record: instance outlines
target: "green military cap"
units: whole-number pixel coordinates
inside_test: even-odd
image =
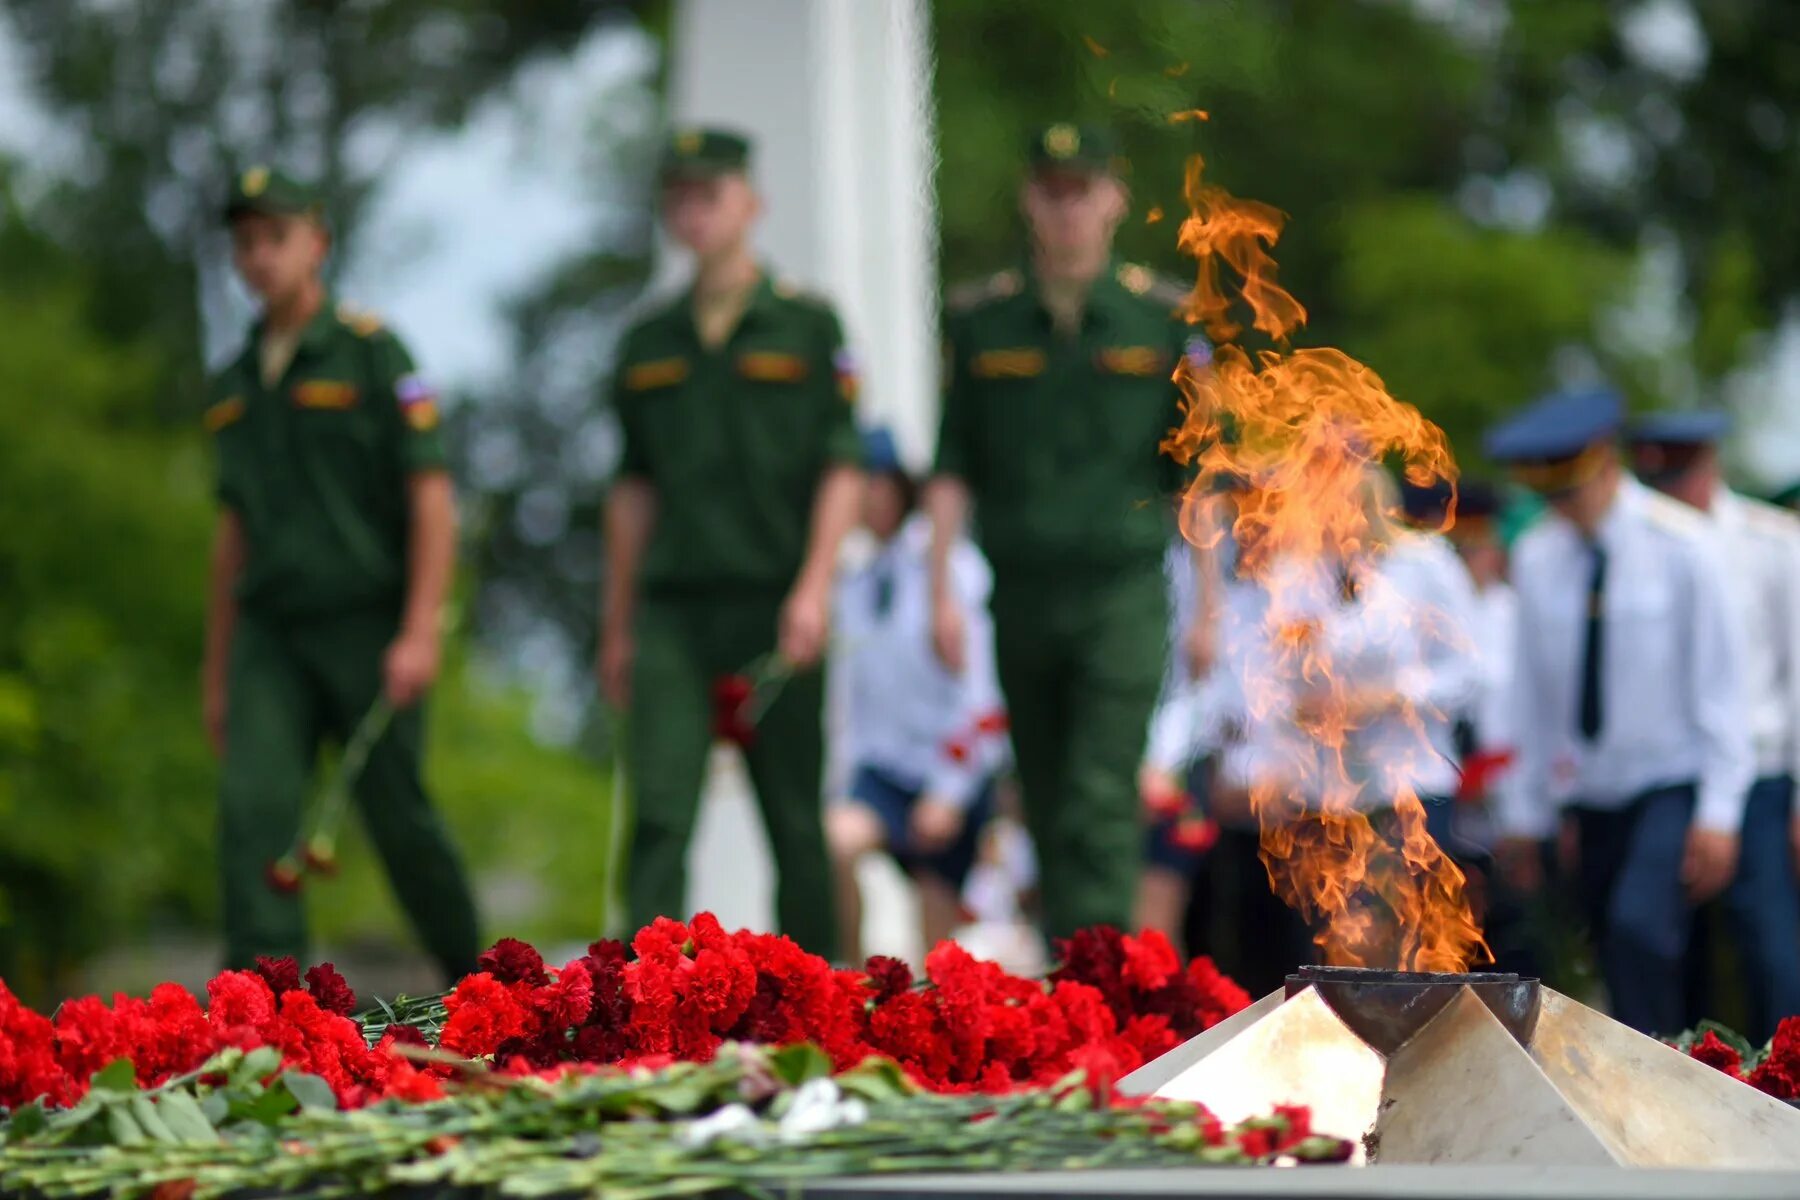
[[[748,171],[752,144],[747,136],[736,131],[720,128],[688,128],[675,131],[665,148],[660,169],[663,179],[674,177],[708,177]]]
[[[1118,145],[1111,132],[1103,127],[1060,122],[1042,128],[1033,134],[1028,151],[1028,160],[1032,171],[1058,170],[1095,174],[1114,174]]]
[[[298,181],[280,170],[262,165],[252,165],[234,176],[224,211],[226,223],[243,214],[256,213],[275,215],[322,215],[323,207],[321,198],[317,190]]]

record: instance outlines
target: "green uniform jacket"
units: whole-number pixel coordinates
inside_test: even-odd
[[[625,436],[620,475],[645,479],[657,490],[657,518],[642,572],[647,593],[692,593],[789,586],[805,558],[813,499],[822,473],[834,463],[858,463],[861,453],[854,417],[856,376],[837,317],[827,303],[770,281],[765,273],[730,339],[714,350],[703,349],[693,321],[691,294],[685,294],[633,325],[623,340],[611,396]]]
[[[1180,423],[1179,394],[1171,378],[1184,353],[1202,362],[1207,346],[1174,313],[1182,292],[1142,267],[1128,264],[1104,272],[1090,292],[1080,331],[1068,336],[1056,333],[1028,275],[1010,270],[950,296],[946,316],[945,389],[936,470],[966,481],[972,492],[978,536],[998,575],[1098,575],[1123,566],[1160,562],[1171,533],[1171,500],[1182,482],[1182,469],[1158,449],[1165,436]]]
[[[372,317],[325,304],[303,333],[291,363],[272,389],[261,386],[259,366],[260,325],[252,329],[244,350],[211,381],[205,423],[217,442],[217,498],[243,521],[249,555],[237,589],[242,605],[273,618],[304,618],[401,604],[406,581],[410,513],[406,480],[414,472],[443,468],[444,454],[435,397],[414,372],[412,360],[399,340]]]

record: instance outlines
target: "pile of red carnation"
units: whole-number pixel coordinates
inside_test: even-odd
[[[1747,1064],[1742,1053],[1710,1029],[1687,1049],[1691,1056],[1782,1100],[1800,1100],[1800,1016],[1791,1016],[1780,1021],[1774,1037],[1759,1061]]]
[[[39,1098],[51,1106],[66,1106],[80,1099],[92,1075],[118,1058],[132,1061],[140,1086],[154,1086],[197,1068],[220,1051],[233,1047],[248,1050],[266,1046],[280,1049],[285,1066],[324,1078],[347,1108],[388,1096],[414,1101],[442,1095],[441,1081],[388,1052],[392,1044],[407,1037],[424,1042],[413,1030],[397,1030],[373,1049],[366,1044],[361,1025],[350,1017],[354,993],[329,963],[308,970],[304,985],[293,959],[260,959],[254,971],[225,971],[209,982],[205,1008],[183,987],[170,983],[158,985],[145,1000],[117,993],[110,1006],[95,996],[65,1001],[50,1020],[28,1009],[0,981],[0,1104],[11,1110]]]
[[[1203,957],[1183,968],[1168,941],[1155,931],[1132,937],[1107,928],[1086,930],[1057,946],[1063,963],[1045,982],[1015,977],[946,941],[929,954],[922,982],[897,959],[873,958],[862,971],[839,970],[782,936],[724,930],[709,913],[684,923],[660,917],[626,944],[604,940],[556,971],[522,941],[501,940],[447,998],[439,1049],[514,1073],[558,1073],[607,1065],[709,1060],[727,1040],[778,1045],[812,1041],[845,1069],[874,1054],[894,1059],[920,1084],[934,1090],[1000,1092],[1050,1083],[1079,1067],[1104,1084],[1247,1005],[1250,998]],[[346,1108],[385,1098],[419,1101],[435,1098],[458,1069],[454,1061],[416,1064],[390,1051],[397,1043],[428,1044],[414,1027],[392,1026],[372,1048],[351,1013],[353,994],[329,963],[301,975],[292,959],[262,960],[254,971],[226,971],[208,983],[206,1007],[180,985],[160,984],[146,1001],[118,994],[110,1006],[94,996],[68,1001],[49,1019],[24,1007],[0,983],[0,1104],[11,1109],[40,1098],[57,1107],[78,1101],[94,1071],[127,1057],[146,1087],[193,1070],[224,1048],[276,1047],[287,1067],[324,1078]]]

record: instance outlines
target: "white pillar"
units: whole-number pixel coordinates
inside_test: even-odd
[[[767,202],[758,247],[779,274],[832,300],[864,372],[860,420],[890,426],[909,466],[926,467],[934,438],[937,407],[936,248],[928,17],[925,0],[678,0],[671,34],[671,116],[676,126],[717,124],[741,129],[755,139],[754,177]],[[772,879],[766,842],[735,755],[718,757],[690,855],[690,908],[713,910],[727,926],[772,927]],[[912,916],[887,886],[869,897],[871,951],[916,953],[908,934]]]

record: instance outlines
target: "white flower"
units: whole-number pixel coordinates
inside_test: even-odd
[[[681,1127],[679,1139],[684,1146],[695,1149],[704,1147],[718,1140],[725,1139],[752,1144],[759,1144],[765,1140],[760,1121],[752,1110],[743,1104],[733,1103],[717,1110],[708,1116],[686,1123]]]
[[[807,1081],[793,1094],[790,1107],[779,1123],[779,1134],[783,1141],[796,1142],[837,1127],[861,1124],[868,1119],[868,1108],[861,1099],[844,1097],[835,1083],[825,1077]]]

